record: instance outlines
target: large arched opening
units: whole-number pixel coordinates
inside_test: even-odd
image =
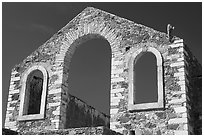
[[[110,100],[111,68],[111,49],[109,43],[104,39],[100,38],[96,38],[87,41],[79,45],[72,57],[70,64],[69,77],[68,76],[69,86],[69,93],[81,99],[87,103],[89,105],[95,108],[99,111],[104,113],[107,115],[111,114],[110,113]]]
[[[66,118],[64,122],[65,128],[82,127],[86,127],[105,126],[109,126],[110,120],[110,101],[111,79],[111,58],[112,56],[111,51],[111,47],[108,41],[101,36],[97,35],[86,35],[77,40],[73,42],[66,53],[64,64],[64,80],[63,80],[67,86],[66,95],[68,92],[68,97],[66,101],[67,105],[66,106]]]
[[[103,26],[103,25],[96,22],[91,22],[93,23],[83,25],[77,29],[71,29],[67,32],[63,42],[61,44],[59,52],[56,56],[56,64],[60,66],[56,69],[62,74],[63,73],[62,77],[59,77],[59,83],[63,82],[55,87],[59,87],[58,86],[62,87],[60,91],[62,92],[61,101],[60,111],[61,117],[61,122],[59,123],[59,127],[66,128],[90,126],[92,127],[97,126],[103,126],[110,127],[110,116],[112,119],[113,115],[112,106],[110,108],[110,102],[114,99],[110,96],[110,92],[112,92],[112,86],[110,86],[112,82],[113,77],[111,74],[113,68],[114,60],[112,60],[113,56],[118,56],[113,54],[119,51],[117,45],[120,45],[121,38],[116,35],[115,30],[108,27]],[[99,46],[102,42],[102,41],[106,43],[109,51],[104,51],[104,49],[96,48],[90,48],[93,49],[98,50],[98,54],[96,51],[91,52],[92,53],[94,52],[96,54],[91,58],[96,59],[97,55],[101,55],[102,52],[107,53],[109,52],[109,54],[103,55],[103,60],[97,59],[100,66],[94,70],[98,70],[99,69],[103,71],[94,72],[97,76],[101,75],[102,76],[91,80],[85,80],[87,81],[92,81],[90,85],[93,87],[95,86],[99,88],[87,91],[96,91],[93,93],[91,93],[91,99],[86,99],[86,97],[82,95],[75,94],[80,91],[76,89],[77,91],[72,90],[72,86],[70,82],[72,78],[72,64],[75,57],[80,48],[85,47],[83,44],[99,38],[100,42],[96,42],[95,46]],[[105,80],[109,85],[108,91],[105,89],[107,92],[105,96],[105,101],[103,96],[97,93],[98,90],[101,93],[100,89],[104,89],[106,87],[103,82],[95,83],[99,80],[104,79],[100,77],[104,77],[107,76],[109,80]],[[102,75],[104,74],[100,72],[105,72],[106,69],[100,69],[103,67],[108,65],[101,65],[106,61],[105,57],[109,57],[109,73],[106,75]],[[79,85],[79,79],[77,79],[77,87],[84,87]],[[93,99],[97,102],[98,106],[96,106],[96,103],[91,103]],[[77,68],[85,68],[83,65]],[[84,62],[79,64],[90,64]],[[86,93],[83,88],[81,92]],[[87,69],[88,73],[92,69]],[[80,70],[76,73],[80,75]],[[76,121],[80,121],[80,123],[76,124]],[[83,85],[85,83],[81,80]],[[101,99],[104,102],[100,102]]]

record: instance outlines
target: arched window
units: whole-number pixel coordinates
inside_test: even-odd
[[[128,109],[131,110],[141,110],[159,108],[163,108],[164,106],[163,93],[163,75],[162,62],[162,58],[160,52],[154,48],[150,47],[146,48],[142,48],[134,52],[131,57],[129,63],[129,99],[128,104],[129,102]]]
[[[158,98],[157,87],[157,73],[156,62],[156,58],[154,54],[150,52],[143,52],[141,57],[137,60],[135,60],[134,65],[134,104],[149,103],[153,102],[157,102]]]
[[[21,98],[19,114],[18,120],[26,120],[43,119],[44,117],[46,95],[47,87],[47,78],[48,78],[46,69],[44,67],[40,66],[33,66],[27,70],[23,76],[22,81],[22,88],[21,95],[20,100]]]

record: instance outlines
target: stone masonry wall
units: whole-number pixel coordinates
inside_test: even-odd
[[[120,133],[118,133],[114,131],[113,131],[108,128],[101,126],[97,127],[89,127],[73,128],[66,129],[54,130],[46,130],[42,129],[34,132],[32,131],[18,132],[13,131],[8,129],[4,129],[3,127],[2,132],[2,134],[5,135],[120,135]]]
[[[73,128],[66,129],[52,130],[40,130],[36,132],[28,131],[30,132],[18,133],[21,135],[119,135],[121,134],[111,130],[110,129],[105,127],[100,126],[98,127],[89,127]]]
[[[59,86],[55,82],[55,72],[57,71],[53,71],[51,70],[55,67],[51,65],[50,64],[49,60],[47,60],[36,62],[35,60],[31,60],[31,62],[25,62],[25,64],[19,64],[21,65],[15,67],[12,71],[9,93],[7,109],[6,116],[5,124],[5,128],[7,128],[17,131],[15,130],[22,131],[31,130],[31,127],[33,131],[37,130],[36,131],[42,128],[49,129],[54,129],[58,126],[55,121],[56,118],[59,117],[59,114],[57,115],[59,107],[58,108],[54,105],[56,104],[60,94],[57,94],[58,90],[52,90]],[[41,120],[27,121],[18,121],[20,102],[20,92],[22,88],[22,77],[28,68],[32,67],[34,65],[40,65],[45,67],[48,72],[49,76],[48,83],[48,89],[46,102],[47,104],[45,109],[46,113],[45,119]]]
[[[126,103],[128,97],[126,98],[128,90],[128,83],[124,85],[124,84],[117,85],[114,91],[114,97],[117,97],[117,94],[121,94],[121,91],[125,91],[126,97],[117,99],[119,103],[115,101],[113,102],[116,106],[114,110],[112,109],[111,113],[117,112],[117,114],[113,116],[115,117],[111,117],[111,129],[124,134],[129,134],[130,131],[134,131],[136,135],[137,134],[143,135],[160,134],[166,134],[170,135],[177,134],[175,135],[184,134],[188,134],[187,118],[186,99],[185,81],[184,72],[184,61],[183,44],[183,40],[182,39],[178,40],[175,40],[174,43],[170,44],[167,46],[160,47],[157,45],[155,46],[161,53],[163,58],[164,78],[164,88],[165,104],[165,108],[161,109],[155,109],[143,111],[128,111],[127,106],[127,101]],[[125,76],[128,77],[128,68],[124,68],[123,75],[127,75]],[[154,46],[151,42],[150,44],[146,43],[140,46]],[[130,54],[133,49],[130,49]],[[123,104],[123,107],[120,105]]]
[[[58,32],[64,39],[64,45],[61,46],[61,50],[59,52],[56,56],[56,60],[61,63],[64,63],[63,74],[63,79],[62,77],[63,85],[69,89],[69,69],[71,58],[78,46],[85,41],[92,39],[96,37],[102,38],[108,41],[111,47],[112,52],[111,75],[111,101],[110,108],[111,106],[110,115],[111,116],[110,123],[110,129],[118,131],[121,133],[124,128],[117,128],[120,123],[116,117],[122,113],[123,114],[127,113],[128,92],[128,68],[126,68],[126,54],[128,53],[128,49],[137,49],[147,46],[153,47],[157,49],[163,54],[166,55],[167,53],[169,42],[166,34],[159,32],[139,24],[135,24],[135,23],[108,13],[94,8],[86,8],[70,22],[63,28]],[[65,119],[61,118],[60,122],[61,128],[65,127]],[[66,110],[66,105],[61,106],[61,110]],[[62,97],[62,101],[66,103],[66,98]]]
[[[91,127],[102,126],[109,127],[110,121],[109,122],[110,117],[96,110],[92,107],[88,105],[84,102],[76,97],[69,94],[67,94],[66,101],[67,102],[64,102],[60,105],[66,105],[66,117],[62,115],[65,113],[61,113],[61,117],[66,118],[66,123],[64,128],[67,129],[67,128],[84,127]],[[65,88],[64,86],[63,90]]]
[[[39,65],[43,65],[48,71],[49,78],[48,87],[46,111],[45,119],[40,120],[28,121],[18,121],[17,119],[19,114],[20,94],[21,87],[20,76],[21,76],[20,71],[13,70],[12,73],[10,88],[8,102],[6,117],[5,124],[5,128],[8,128],[15,131],[26,132],[32,131],[35,132],[43,128],[44,130],[51,129],[57,129],[59,126],[59,118],[61,114],[60,108],[59,105],[63,105],[63,102],[61,102],[61,95],[59,91],[61,91],[61,87],[60,85],[55,83],[57,81],[58,75],[57,76],[54,70],[54,74],[51,70],[55,67],[53,66],[44,64],[40,61]],[[73,127],[97,126],[104,126],[109,127],[109,117],[102,113],[94,109],[93,107],[89,106],[79,99],[67,93],[66,96],[66,104],[68,104],[66,109],[67,117],[68,118],[64,117],[67,121],[67,122],[66,128]],[[67,90],[67,88],[63,86],[62,90]],[[80,122],[73,121],[76,120]],[[71,117],[71,122],[70,120]]]
[[[187,101],[188,119],[188,124],[189,134],[201,135],[202,133],[202,92],[202,70],[201,65],[197,60],[192,54],[187,46],[184,47],[185,63],[185,73],[186,81],[187,97]]]
[[[152,29],[106,12],[91,7],[87,7],[64,27],[60,30],[22,62],[13,68],[11,77],[5,127],[14,130],[29,131],[31,127],[34,133],[41,129],[62,129],[73,126],[79,126],[84,124],[77,123],[74,125],[69,124],[68,119],[74,114],[78,108],[90,116],[87,108],[82,107],[84,103],[80,100],[70,95],[69,94],[69,73],[71,58],[78,46],[85,41],[98,37],[108,41],[112,51],[111,74],[110,127],[113,130],[124,134],[128,134],[133,131],[137,134],[181,134],[196,133],[194,124],[187,119],[192,117],[196,122],[196,117],[193,109],[189,109],[188,102],[193,102],[197,97],[188,93],[188,97],[186,96],[189,89],[188,79],[186,76],[187,71],[192,77],[192,69],[185,65],[191,61],[186,58],[183,40],[174,36],[174,42],[170,43],[166,34]],[[143,111],[132,111],[128,110],[128,102],[129,84],[128,80],[130,71],[127,65],[132,54],[140,49],[145,50],[150,47],[155,49],[162,55],[163,72],[164,108],[160,109],[155,109]],[[19,94],[21,91],[21,79],[26,70],[33,65],[41,65],[45,67],[48,72],[48,88],[46,110],[46,116],[44,120],[20,122],[17,119],[19,108]],[[192,81],[192,88],[199,86],[199,82]],[[73,107],[73,113],[69,112],[69,107]],[[108,122],[101,122],[107,126]],[[187,112],[190,112],[191,117],[188,116]],[[192,132],[187,132],[192,128]],[[106,121],[105,117],[102,121]],[[88,124],[91,124],[88,119]],[[99,115],[103,117],[104,114]],[[189,121],[190,126],[187,125]],[[96,111],[91,113],[97,113]]]

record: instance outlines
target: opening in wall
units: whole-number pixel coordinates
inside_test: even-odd
[[[47,72],[45,68],[41,66],[34,66],[32,67],[26,71],[22,78],[22,87],[20,97],[21,98],[19,114],[18,120],[29,120],[42,119],[44,118],[45,110],[46,93],[47,89],[47,78],[48,80]]]
[[[147,48],[142,48],[133,52],[130,58],[129,63],[129,92],[128,109],[131,110],[140,110],[153,109],[162,108],[164,107],[163,92],[163,72],[162,61],[162,57],[159,51],[156,49],[152,47],[145,47]]]
[[[140,58],[136,61],[134,63],[134,104],[149,103],[153,102],[157,102],[158,98],[158,94],[157,91],[158,87],[157,86],[157,73],[156,58],[154,54],[150,52],[144,52]]]
[[[42,72],[38,70],[34,70],[31,74],[29,74],[26,84],[26,94],[28,95],[25,95],[26,97],[27,102],[28,106],[27,111],[25,111],[23,115],[38,114],[40,114],[40,112],[41,98],[43,86],[43,76]],[[23,109],[27,110],[26,109],[26,108]]]

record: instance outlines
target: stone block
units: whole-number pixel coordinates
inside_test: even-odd
[[[111,98],[111,102],[118,101],[121,99],[125,98],[123,96],[121,97],[113,97]]]
[[[185,80],[185,76],[183,75],[178,77],[180,81],[181,81]]]
[[[176,113],[182,113],[187,112],[187,111],[186,107],[175,107],[174,110]]]
[[[60,111],[58,109],[57,111],[53,111],[53,114],[56,115],[60,115]]]
[[[49,103],[48,106],[51,107],[60,106],[60,103],[62,102],[56,102],[54,103]]]
[[[113,75],[114,74],[118,74],[123,73],[124,69],[117,69],[113,70],[113,68],[111,74]]]
[[[183,72],[184,71],[184,67],[178,69],[179,72]]]
[[[168,45],[172,48],[183,47],[185,45],[181,42],[177,43],[174,43],[170,45]]]
[[[119,105],[119,101],[114,101],[113,103],[112,101],[110,105],[113,106]]]
[[[110,114],[116,114],[117,113],[119,109],[117,108],[113,109],[110,109]]]
[[[183,124],[183,130],[188,131],[188,124]]]
[[[53,119],[55,120],[51,120],[51,122],[55,123],[59,123],[61,121],[58,119]]]
[[[135,128],[135,135],[142,135],[142,130],[137,128],[136,130]]]
[[[113,60],[112,65],[121,65],[125,63],[122,61],[114,61]]]
[[[187,123],[187,118],[173,118],[175,119],[170,119],[168,122],[168,124],[176,124],[183,123]]]
[[[185,118],[187,118],[187,113],[182,113],[182,117]]]
[[[180,104],[184,102],[186,102],[186,98],[182,98],[178,99],[173,99],[168,102],[170,104]]]
[[[12,98],[8,98],[8,102],[12,101]]]
[[[186,74],[183,72],[177,72],[179,73],[174,73],[174,77],[184,76]]]
[[[121,82],[126,80],[122,77],[117,77],[119,78],[115,78],[111,79],[111,83],[117,82]]]
[[[179,124],[168,124],[167,127],[167,129],[172,130],[176,130],[179,126]]]
[[[111,98],[114,97],[115,97],[115,93],[111,93]]]
[[[188,135],[188,131],[181,131],[183,130],[179,131],[180,130],[176,131],[178,130],[174,131],[174,134],[177,135]]]
[[[10,91],[16,90],[14,89],[15,87],[15,85],[10,85],[9,90]]]
[[[186,86],[184,85],[180,85],[181,90],[185,90],[186,88]]]
[[[185,81],[183,81],[185,80],[181,81],[176,82],[180,85],[185,85]]]
[[[5,127],[15,127],[16,125],[16,121],[12,122],[7,122],[5,123]]]
[[[184,62],[178,62],[170,64],[170,67],[173,67],[184,66]]]
[[[58,101],[62,100],[61,99],[61,96],[57,96],[53,98],[53,100]]]
[[[117,92],[119,93],[115,93],[117,97],[121,97],[123,100],[124,96],[120,93],[122,92]]]
[[[174,54],[172,55],[168,56],[165,58],[170,60],[179,58],[181,56],[178,54]]]
[[[18,89],[14,90],[10,90],[9,93],[10,94],[20,93],[19,92],[21,91]]]
[[[7,107],[7,110],[14,110],[16,108],[14,107]]]
[[[177,61],[184,61],[184,57],[180,57],[182,58],[178,58]]]
[[[183,39],[176,39],[178,40],[174,40],[175,45],[177,43],[183,43],[184,42]]]
[[[111,93],[117,93],[122,92],[126,89],[124,88],[118,88],[116,89],[111,89]]]
[[[185,90],[182,90],[178,91],[172,92],[172,95],[176,95],[185,94],[187,92]]]
[[[56,88],[58,89],[53,89],[48,91],[48,94],[54,94],[61,93],[61,88]]]
[[[16,81],[20,80],[20,77],[15,77],[10,79],[12,80],[10,81]]]
[[[12,70],[11,75],[14,75],[18,73],[17,71],[13,71]]]
[[[180,52],[184,52],[184,48],[182,47],[183,48],[179,48],[178,51]]]
[[[186,94],[182,94],[181,96],[182,98],[186,98],[188,96]]]

